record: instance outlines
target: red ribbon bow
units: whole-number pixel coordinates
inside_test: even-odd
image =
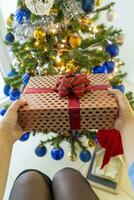
[[[69,72],[66,76],[62,77],[59,77],[56,82],[56,86],[54,87],[54,91],[59,92],[60,97],[64,97],[74,94],[75,96],[79,97],[83,96],[84,92],[90,92],[92,90],[90,85],[90,81],[87,76],[86,74],[74,74],[73,72]]]

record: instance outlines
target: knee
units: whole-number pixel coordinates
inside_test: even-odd
[[[58,171],[53,178],[53,182],[56,178],[57,179],[64,176],[68,177],[74,175],[80,175],[82,174],[78,171],[72,168],[66,167],[68,168],[64,168]]]
[[[39,173],[39,172],[32,170],[34,171],[28,171],[21,174],[19,176],[16,180],[15,183],[17,183],[17,185],[19,185],[23,186],[24,184],[24,186],[28,185],[32,185],[34,183],[38,183],[42,181],[42,178],[40,174]]]

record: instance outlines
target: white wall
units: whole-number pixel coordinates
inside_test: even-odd
[[[124,68],[128,73],[128,75],[127,79],[132,82],[134,83],[134,68],[133,64],[134,54],[134,1],[126,0],[116,0],[117,5],[116,3],[115,9],[117,12],[117,19],[116,21],[111,24],[113,24],[118,28],[122,28],[124,32],[125,36],[125,43],[123,47],[121,48],[120,57],[126,64]],[[16,0],[8,1],[10,0],[0,0],[0,8],[2,12],[4,19],[5,22],[6,18],[10,13],[11,12],[15,11],[16,7]],[[103,0],[104,2],[105,3],[111,0]],[[106,23],[105,17],[103,17],[103,19]],[[110,25],[110,23],[107,24]]]
[[[128,72],[128,75],[127,80],[134,83],[134,61],[133,63],[134,55],[134,1],[128,0],[115,0],[116,4],[115,9],[117,13],[117,20],[113,23],[112,24],[116,26],[118,28],[122,28],[125,36],[125,42],[123,46],[121,48],[120,57],[125,63],[125,67],[124,65],[123,70]],[[108,2],[108,0],[105,0],[105,2]]]
[[[0,3],[0,9],[3,15],[4,20],[6,20],[6,17],[9,16],[10,13],[15,11],[16,7],[16,2],[18,1],[14,0],[10,0],[12,1],[6,0],[1,0]]]

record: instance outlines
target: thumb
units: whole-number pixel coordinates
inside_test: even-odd
[[[16,112],[20,109],[18,108],[25,106],[23,105],[27,105],[27,102],[20,100],[16,100],[18,101],[13,102],[9,108],[8,107],[7,113],[14,112]]]
[[[133,112],[128,100],[127,99],[126,97],[120,90],[116,89],[109,89],[109,91],[108,89],[109,93],[114,95],[118,104],[119,108],[119,111],[122,112]]]

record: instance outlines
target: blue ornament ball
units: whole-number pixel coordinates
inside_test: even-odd
[[[125,86],[122,84],[121,84],[117,86],[112,86],[113,89],[117,89],[121,91],[123,93],[125,93]]]
[[[18,74],[13,68],[7,75],[8,77],[12,77],[17,75]]]
[[[91,153],[87,150],[85,151],[81,151],[79,156],[81,161],[86,162],[88,162],[91,158]]]
[[[112,57],[118,56],[119,52],[119,47],[115,44],[110,44],[106,46],[106,50],[111,56]]]
[[[35,150],[35,154],[39,157],[41,157],[45,156],[47,152],[47,148],[44,146],[39,146],[41,145],[37,146]]]
[[[82,3],[82,8],[84,11],[84,12],[88,13],[93,11],[95,7],[95,1],[93,0],[83,0]]]
[[[23,134],[19,140],[23,142],[28,140],[30,136],[30,132],[25,133],[24,136]]]
[[[7,110],[6,107],[4,107],[0,109],[0,115],[3,116],[4,116]]]
[[[11,88],[10,87],[8,84],[6,84],[3,89],[4,94],[7,96],[9,96],[9,92]]]
[[[30,11],[27,9],[18,9],[15,14],[15,18],[18,23],[21,24],[26,20],[27,21],[30,17]]]
[[[9,92],[10,99],[13,101],[14,101],[20,98],[20,94],[21,94],[20,90],[18,89],[11,88]]]
[[[5,40],[10,43],[14,42],[15,38],[13,34],[11,33],[7,33],[5,37]]]
[[[113,72],[113,71],[115,67],[115,63],[112,61],[108,61],[110,62],[105,62],[104,65],[107,71],[107,73],[109,73]]]
[[[23,74],[22,78],[24,86],[26,86],[28,83],[30,78],[30,74],[26,73],[24,74]]]
[[[57,148],[53,148],[51,152],[51,155],[54,160],[61,160],[63,157],[64,156],[64,152],[62,148],[58,148],[57,150]]]
[[[93,74],[96,74],[107,73],[107,70],[105,66],[103,65],[98,65],[100,66],[95,66],[92,71]]]

